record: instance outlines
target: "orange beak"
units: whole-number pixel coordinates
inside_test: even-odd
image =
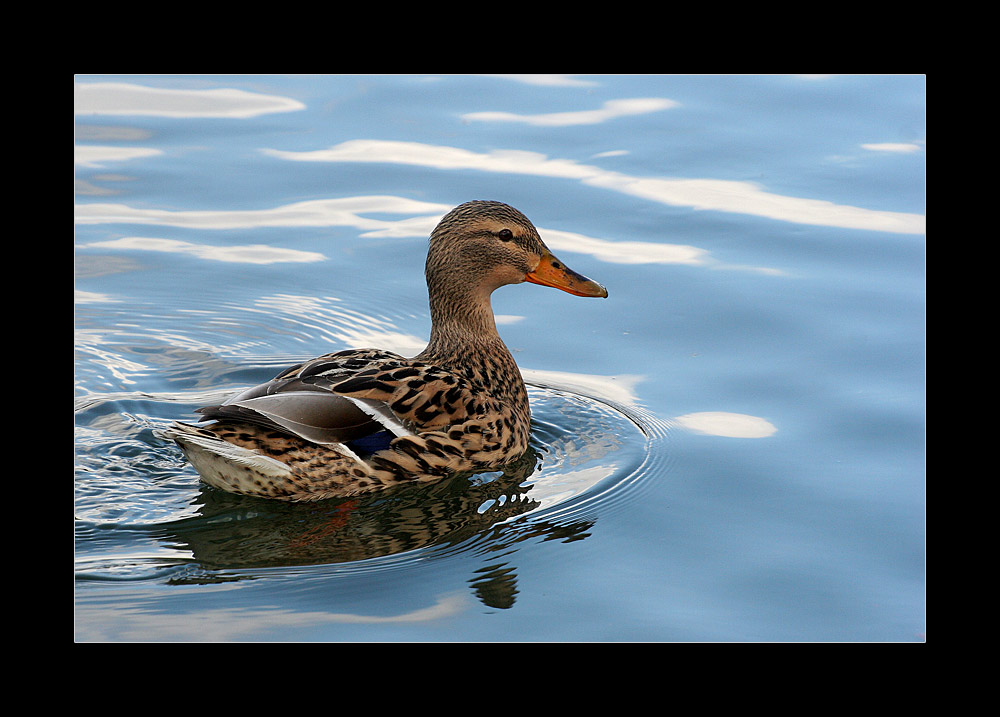
[[[545,286],[557,288],[577,296],[606,298],[608,294],[607,290],[601,285],[570,269],[548,251],[542,257],[537,267],[525,276],[526,281]]]

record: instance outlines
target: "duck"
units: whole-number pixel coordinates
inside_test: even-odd
[[[475,200],[461,204],[444,215],[430,234],[425,269],[431,328],[427,348],[411,358],[377,348],[343,349],[291,366],[267,382],[239,391],[220,404],[200,407],[196,423],[175,421],[163,435],[175,442],[204,484],[235,494],[295,502],[343,498],[382,491],[404,483],[435,481],[455,473],[495,470],[520,458],[529,448],[531,411],[521,371],[498,333],[490,295],[502,286],[527,282],[560,290],[579,297],[608,297],[607,288],[571,269],[551,252],[530,220],[516,208],[499,201]]]

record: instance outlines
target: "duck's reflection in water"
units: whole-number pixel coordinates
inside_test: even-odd
[[[435,546],[445,550],[463,550],[494,555],[527,538],[558,539],[567,542],[586,537],[593,521],[554,524],[543,521],[506,521],[528,513],[542,505],[530,496],[532,485],[525,483],[538,469],[539,454],[531,447],[520,459],[493,473],[474,475],[458,475],[432,484],[403,486],[384,492],[348,499],[296,504],[239,496],[205,487],[200,494],[199,516],[166,525],[158,538],[189,551],[200,570],[188,570],[170,580],[174,584],[206,583],[241,579],[238,574],[223,572],[244,569],[346,563],[394,555]],[[494,562],[476,571],[469,583],[474,594],[488,607],[511,608],[517,591],[514,569],[505,563]]]

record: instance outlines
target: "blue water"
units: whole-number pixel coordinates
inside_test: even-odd
[[[76,78],[75,377],[76,641],[923,641],[925,633],[925,79],[912,76],[129,76]],[[498,325],[528,381],[533,408],[533,451],[518,468],[358,500],[296,505],[228,495],[202,485],[179,451],[156,432],[200,407],[320,353],[368,345],[414,355],[430,332],[422,270],[428,232],[447,209],[470,199],[501,199],[525,212],[560,259],[609,288],[608,300],[583,299],[532,284],[504,287],[493,296]]]

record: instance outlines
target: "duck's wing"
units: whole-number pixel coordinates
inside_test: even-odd
[[[362,372],[373,371],[377,373],[385,366],[398,366],[407,359],[389,352],[373,350],[357,350],[329,354],[289,368],[271,380],[236,394],[221,404],[197,409],[203,420],[226,420],[250,423],[298,436],[310,442],[326,445],[348,443],[387,430],[397,436],[410,433],[400,420],[381,402],[349,397],[333,392],[332,387]]]
[[[483,414],[487,411],[482,394],[474,390],[465,379],[444,368],[414,360],[405,360],[397,365],[387,364],[367,369],[331,385],[331,391],[383,412],[388,412],[405,425],[418,427],[422,431],[438,430]]]

